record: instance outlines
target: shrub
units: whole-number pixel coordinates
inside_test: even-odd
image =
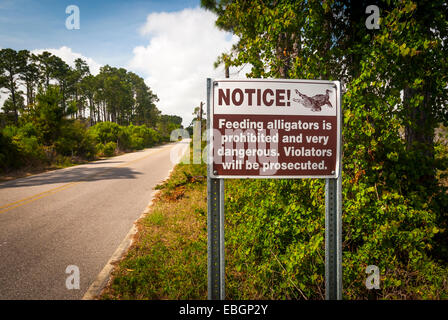
[[[94,143],[94,139],[91,133],[87,130],[86,125],[79,121],[70,121],[62,126],[61,130],[61,134],[55,143],[55,147],[57,152],[63,155],[68,156],[76,156],[84,158],[91,159],[95,157],[96,151]]]
[[[37,135],[37,130],[32,123],[28,123],[21,127],[12,126],[8,126],[3,129],[3,134],[9,138],[14,147],[17,152],[14,160],[18,163],[13,166],[17,167],[24,164],[28,165],[33,163],[47,160],[42,146],[39,142]]]
[[[117,147],[117,144],[114,142],[107,142],[102,149],[102,152],[104,156],[113,156]]]
[[[89,131],[91,133],[92,137],[97,144],[98,154],[104,154],[104,149],[109,142],[114,142],[119,150],[125,151],[140,150],[144,148],[150,147],[160,142],[160,134],[155,130],[144,125],[138,126],[131,125],[127,126],[119,126],[118,124],[109,122],[101,122],[90,128]]]
[[[0,145],[0,167],[5,170],[44,161],[65,165],[75,157],[92,160],[96,155],[105,156],[113,156],[117,150],[127,151],[138,150],[153,146],[161,141],[159,132],[144,125],[138,126],[121,126],[112,122],[101,122],[89,128],[83,122],[78,120],[60,119],[57,130],[46,130],[51,133],[45,139],[42,135],[43,123],[38,121],[25,123],[21,126],[7,126],[1,130]],[[47,110],[41,106],[38,111],[42,112]]]
[[[144,125],[139,126],[129,125],[128,127],[124,127],[122,135],[120,138],[120,147],[122,147],[133,150],[140,150],[144,148],[150,147],[154,145],[159,142],[160,138],[158,132],[151,128],[149,128]]]
[[[8,136],[4,135],[0,130],[0,170],[5,171],[11,168],[16,168],[20,166],[22,160],[16,147],[12,142],[12,139]]]
[[[109,142],[117,142],[122,131],[122,127],[115,123],[111,122],[100,122],[89,128],[89,132],[91,133],[93,138],[98,142],[103,144],[107,144]]]
[[[325,188],[323,180],[304,179],[300,180],[230,180],[226,186],[226,243],[228,252],[228,294],[236,299],[257,299],[261,298],[278,299],[302,298],[323,299],[325,290],[324,276]],[[448,270],[437,263],[430,255],[435,236],[441,232],[436,222],[436,214],[415,196],[407,198],[384,186],[377,190],[360,181],[354,185],[351,177],[345,176],[343,183],[343,235],[344,239],[343,256],[344,297],[350,299],[365,299],[370,295],[365,286],[366,266],[373,264],[379,266],[381,277],[381,290],[376,293],[383,298],[407,299],[424,298],[434,299],[447,298],[448,294],[447,280]]]

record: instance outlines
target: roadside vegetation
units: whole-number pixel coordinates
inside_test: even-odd
[[[343,86],[343,285],[343,298],[348,299],[448,299],[448,199],[446,177],[448,165],[446,139],[436,139],[439,133],[446,136],[448,89],[448,8],[445,1],[379,1],[381,21],[379,30],[365,28],[367,1],[280,1],[273,3],[262,1],[224,1],[204,0],[201,5],[217,14],[217,26],[236,35],[239,40],[230,51],[219,57],[217,65],[240,68],[249,63],[252,67],[247,77],[340,80]],[[315,179],[289,180],[226,180],[226,299],[324,299],[324,181]],[[155,206],[156,215],[145,218],[137,244],[117,268],[114,279],[103,298],[174,299],[181,298],[206,298],[206,220],[199,208],[205,208],[205,181],[185,178],[189,172],[204,170],[204,166],[178,165],[170,180],[161,187],[164,191]],[[367,265],[378,265],[381,278],[379,290],[368,291],[365,285]],[[195,222],[188,227],[175,227],[174,219],[182,217]],[[202,205],[189,199],[197,192],[202,192]],[[148,284],[157,291],[145,291]],[[182,247],[182,236],[189,248]],[[167,195],[183,194],[177,199]]]
[[[225,185],[226,299],[325,299],[324,267],[324,182],[316,179],[296,180],[268,180],[226,180]],[[206,165],[178,164],[167,181],[157,187],[160,191],[153,203],[151,211],[137,223],[138,230],[132,246],[122,260],[116,263],[110,282],[99,299],[207,299],[207,218]],[[429,253],[437,227],[433,222],[425,228],[426,236],[418,235],[419,229],[414,225],[429,217],[421,212],[408,211],[404,204],[397,201],[395,210],[388,215],[386,210],[392,210],[397,199],[384,197],[383,218],[378,214],[378,220],[386,221],[391,214],[396,217],[389,227],[381,226],[370,234],[362,232],[363,220],[351,216],[350,211],[344,211],[344,255],[343,259],[344,299],[448,299],[448,270],[446,264],[433,258]],[[381,289],[370,291],[365,287],[366,265],[377,263],[382,266],[381,260],[390,263],[381,274]],[[353,253],[353,243],[361,237],[365,244]],[[407,219],[409,225],[401,226],[398,220]],[[353,206],[353,201],[344,205],[345,210]],[[370,222],[376,225],[372,217]]]
[[[176,116],[162,115],[155,105],[157,97],[146,85],[142,78],[131,72],[107,66],[102,67],[98,75],[92,76],[85,61],[77,59],[73,68],[69,66],[58,57],[46,52],[36,55],[24,50],[0,49],[0,94],[8,94],[0,113],[0,174],[12,177],[43,170],[68,166],[102,157],[106,157],[129,151],[138,150],[168,141],[172,130],[181,127],[182,119]]]
[[[202,0],[202,5],[217,14],[216,26],[232,33],[239,39],[232,49],[219,57],[217,63],[229,67],[253,66],[247,77],[340,80],[342,84],[343,132],[343,268],[344,298],[351,299],[367,297],[365,269],[369,265],[378,265],[381,277],[381,290],[369,294],[386,299],[432,299],[447,298],[448,233],[448,204],[447,189],[438,175],[447,171],[447,153],[435,135],[439,126],[448,124],[447,104],[448,100],[448,8],[445,1],[407,0],[376,2],[380,12],[379,29],[369,29],[366,23],[373,17],[365,13],[370,1],[281,1],[275,2]],[[324,181],[304,179],[300,180],[237,181],[227,188],[229,223],[239,230],[238,235],[228,237],[229,245],[240,254],[237,266],[244,274],[257,274],[257,293],[271,298],[273,289],[280,298],[322,298],[323,281]],[[237,212],[241,217],[232,222]]]
[[[206,167],[202,165],[178,164],[174,169],[169,179],[157,187],[160,191],[154,201],[151,211],[137,223],[138,229],[134,242],[123,260],[118,263],[113,272],[112,279],[100,298],[107,299],[207,299],[207,225],[206,176]]]

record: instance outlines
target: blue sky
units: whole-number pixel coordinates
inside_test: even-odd
[[[156,0],[148,1],[119,1],[93,0],[89,1],[33,0],[0,0],[0,47],[17,49],[58,48],[62,46],[70,47],[74,52],[79,52],[103,64],[110,64],[116,66],[124,66],[132,56],[132,49],[136,46],[144,43],[146,39],[137,32],[144,23],[148,14],[152,12],[170,12],[179,11],[186,8],[194,8],[199,6],[199,0],[169,1]],[[68,30],[65,26],[65,20],[69,15],[64,12],[68,5],[77,5],[80,10],[81,29],[77,30]]]
[[[176,114],[184,119],[183,124],[187,125],[191,122],[193,109],[206,99],[206,78],[224,78],[224,67],[214,69],[213,65],[219,55],[229,51],[237,37],[217,29],[215,23],[217,16],[199,7],[200,0],[168,1],[155,0],[143,1],[115,1],[35,0],[0,0],[0,48],[27,49],[36,53],[46,50],[60,57],[72,66],[75,58],[85,59],[94,75],[102,65],[108,64],[115,67],[123,67],[140,75],[159,98],[157,106],[164,114]],[[77,5],[80,12],[80,30],[68,30],[65,23],[69,15],[65,11],[68,5]],[[0,93],[0,107],[8,94]],[[245,70],[234,77],[244,77]]]

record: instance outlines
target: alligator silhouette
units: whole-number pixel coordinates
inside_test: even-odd
[[[321,111],[322,110],[321,106],[328,105],[329,107],[333,107],[330,101],[329,100],[329,94],[331,90],[326,89],[326,94],[319,94],[312,97],[308,97],[307,95],[300,93],[296,88],[295,92],[302,98],[300,99],[293,98],[292,100],[301,104],[307,108],[311,108],[311,110],[315,112],[317,111]]]

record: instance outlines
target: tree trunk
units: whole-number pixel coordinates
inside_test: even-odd
[[[277,41],[276,57],[279,62],[279,74],[280,78],[287,78],[290,66],[289,65],[288,49],[287,48],[288,45],[287,36],[284,32],[279,35],[278,43]]]
[[[29,107],[32,103],[33,105],[33,92],[34,88],[33,87],[33,83],[27,81],[26,84],[26,88],[27,104]]]
[[[405,133],[406,147],[409,152],[413,152],[415,160],[421,169],[418,173],[419,174],[417,183],[421,185],[429,186],[435,183],[435,172],[433,163],[435,155],[434,152],[434,138],[436,122],[435,123],[430,99],[429,82],[427,82],[423,90],[415,90],[408,87],[404,89],[403,102],[408,121],[405,127]],[[411,99],[417,95],[423,95],[423,100],[416,106],[411,105]]]
[[[101,122],[101,107],[100,102],[98,102],[97,107],[97,123]]]
[[[14,76],[10,68],[9,72],[9,76],[11,92],[11,96],[13,108],[15,123],[19,122],[18,121],[18,114],[15,88]]]

